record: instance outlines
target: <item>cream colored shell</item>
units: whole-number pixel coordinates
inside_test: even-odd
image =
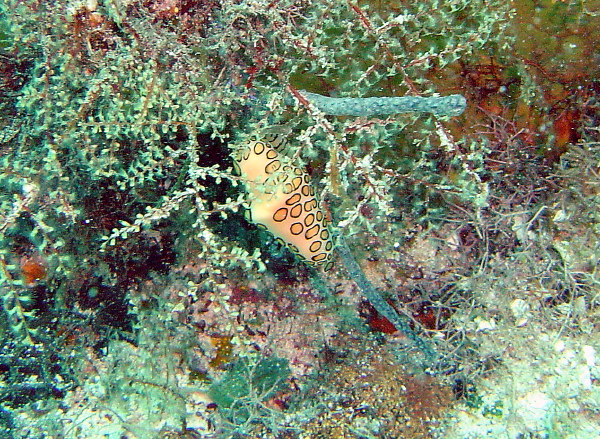
[[[264,139],[251,141],[238,163],[242,177],[247,179],[246,183],[249,194],[251,220],[264,227],[286,244],[295,253],[312,265],[324,266],[326,270],[331,268],[331,253],[333,246],[331,234],[325,214],[316,196],[307,173],[297,167],[281,163],[279,154],[274,147],[279,146],[283,139],[279,136],[271,136]]]

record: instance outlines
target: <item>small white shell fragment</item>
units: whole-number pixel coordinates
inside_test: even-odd
[[[582,349],[584,358],[586,362],[589,367],[595,367],[596,363],[596,351],[593,347],[588,345],[584,345]]]
[[[553,217],[553,222],[564,222],[568,220],[570,216],[562,209],[557,211],[556,212]]]
[[[554,346],[554,350],[559,353],[563,351],[565,348],[565,344],[563,340],[558,340],[555,344]]]
[[[516,299],[511,302],[510,307],[513,315],[516,320],[516,326],[520,327],[525,326],[528,322],[530,315],[530,306],[525,300],[521,299]]]
[[[590,370],[588,366],[583,364],[578,366],[577,370],[577,374],[578,380],[582,387],[586,390],[591,390],[592,386],[592,382]]]
[[[493,318],[491,318],[487,320],[479,316],[474,319],[474,321],[477,326],[476,330],[479,331],[493,330],[496,326],[496,324]]]
[[[523,317],[523,318],[517,320],[515,323],[517,327],[522,327],[527,325],[528,323],[528,319],[527,317]]]

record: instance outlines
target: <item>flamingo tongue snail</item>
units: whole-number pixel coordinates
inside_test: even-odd
[[[250,141],[237,162],[240,173],[246,180],[250,203],[250,220],[269,231],[308,264],[314,267],[320,266],[327,270],[331,268],[333,243],[328,220],[311,184],[308,174],[303,170],[295,166],[282,163],[279,153],[276,149],[285,141],[282,135],[265,135],[262,139]]]

